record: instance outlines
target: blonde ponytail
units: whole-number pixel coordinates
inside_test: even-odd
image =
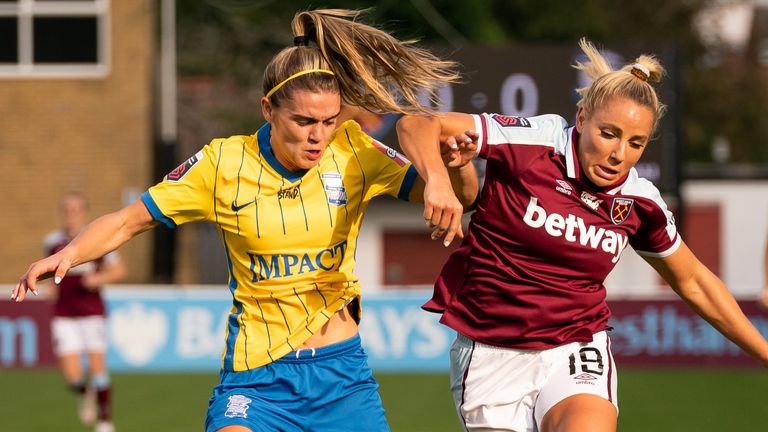
[[[344,102],[374,112],[382,113],[395,112],[409,114],[434,112],[431,106],[437,103],[437,92],[441,86],[459,81],[456,62],[440,59],[427,50],[414,46],[414,41],[400,41],[384,31],[356,21],[363,11],[327,9],[301,12],[294,17],[292,28],[297,46],[285,49],[272,60],[266,69],[263,86],[265,94],[288,77],[302,71],[312,69],[329,69],[332,73]],[[281,97],[286,97],[299,88],[321,90],[329,90],[329,74],[311,73],[289,81],[278,91],[274,92],[270,100],[278,104]],[[426,106],[421,103],[422,98],[430,103]],[[318,48],[308,46],[312,41]]]

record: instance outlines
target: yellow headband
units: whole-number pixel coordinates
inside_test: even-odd
[[[290,76],[278,84],[274,87],[266,94],[266,98],[270,97],[278,90],[289,81],[300,76],[306,75],[306,74],[318,72],[319,73],[324,73],[332,75],[336,75],[330,70],[326,69],[310,69],[308,70],[302,71],[294,74]]]

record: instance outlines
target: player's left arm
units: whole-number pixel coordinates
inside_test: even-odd
[[[434,229],[432,238],[446,236],[444,244],[449,245],[455,235],[462,237],[461,217],[466,207],[474,202],[478,189],[478,181],[473,167],[468,162],[476,155],[477,136],[463,133],[475,127],[471,115],[456,113],[441,113],[435,116],[404,116],[397,123],[398,141],[421,177],[409,196],[409,201],[424,202],[424,218],[428,226]],[[419,191],[423,198],[413,196]]]
[[[700,316],[710,323],[717,330],[752,356],[762,362],[764,366],[768,367],[768,343],[745,315],[723,282],[704,265],[698,259],[683,242],[675,252],[665,257],[643,257],[664,279],[679,296]]]
[[[475,203],[479,190],[479,181],[475,167],[471,162],[477,152],[477,143],[478,135],[473,131],[467,131],[455,136],[441,137],[440,147],[442,159],[449,175],[451,186],[463,208],[465,212]],[[460,223],[460,218],[455,218],[448,229],[441,226],[434,226],[431,222],[427,222],[428,227],[433,228],[432,236],[433,240],[445,235],[443,243],[447,247],[456,236],[463,239],[463,234]],[[426,183],[419,175],[415,180],[408,198],[410,202],[424,202]],[[452,229],[454,221],[458,227]]]

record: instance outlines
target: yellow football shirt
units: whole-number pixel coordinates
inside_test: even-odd
[[[353,273],[358,234],[366,207],[372,198],[386,194],[406,200],[417,174],[408,159],[366,135],[354,121],[346,121],[335,131],[319,164],[308,170],[290,172],[277,161],[270,148],[270,124],[266,124],[254,135],[216,139],[142,195],[143,202],[154,218],[170,227],[196,221],[209,221],[215,225],[221,237],[227,257],[229,270],[229,288],[233,296],[233,305],[227,323],[226,344],[222,359],[222,369],[238,371],[250,369],[272,362],[298,347],[327,322],[332,314],[361,294],[358,279]]]

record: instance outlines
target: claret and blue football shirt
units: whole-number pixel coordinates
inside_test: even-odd
[[[603,283],[628,245],[641,256],[664,257],[674,253],[682,243],[673,218],[656,187],[632,168],[627,175],[609,187],[597,187],[585,177],[577,157],[578,133],[561,116],[549,115],[526,118],[492,114],[474,115],[475,129],[479,133],[478,156],[487,161],[483,190],[462,245],[451,255],[436,283],[434,296],[423,308],[442,314],[441,322],[474,340],[492,345],[522,349],[546,349],[576,341],[591,341],[594,333],[607,329],[610,315]]]

